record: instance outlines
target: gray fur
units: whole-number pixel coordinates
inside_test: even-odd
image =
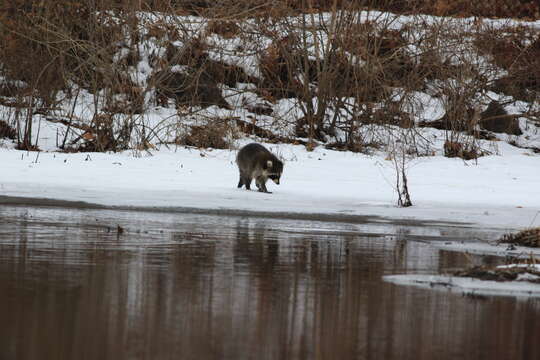
[[[238,186],[240,188],[245,185],[246,189],[250,190],[251,181],[255,179],[258,191],[262,192],[269,193],[265,185],[268,178],[269,178],[279,185],[279,181],[283,170],[283,162],[279,160],[279,159],[263,146],[257,143],[251,143],[241,148],[238,154],[236,160],[239,169],[240,175]]]

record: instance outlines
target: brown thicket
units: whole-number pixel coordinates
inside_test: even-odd
[[[44,115],[55,108],[59,92],[63,92],[68,97],[72,96],[72,84],[76,84],[95,94],[104,89],[109,94],[108,100],[116,93],[124,93],[130,104],[114,104],[110,101],[96,103],[89,139],[102,138],[104,127],[109,126],[108,133],[116,131],[113,125],[99,120],[104,115],[98,113],[97,108],[110,109],[108,117],[112,117],[115,112],[141,112],[141,92],[128,78],[122,65],[113,63],[113,57],[117,50],[117,43],[126,37],[125,27],[133,29],[131,33],[132,41],[136,42],[137,35],[135,26],[136,18],[128,12],[131,1],[108,2],[104,1],[84,1],[40,2],[21,0],[7,0],[0,10],[1,33],[0,38],[0,62],[3,66],[1,71],[7,80],[3,87],[11,89],[10,97],[16,98],[15,121],[18,129],[17,142],[20,149],[37,149],[35,131],[31,120],[37,109],[41,109]],[[128,147],[124,141],[120,147],[118,141],[96,142],[95,150],[117,150]],[[21,81],[25,86],[8,86],[14,81]],[[106,8],[117,12],[106,12],[98,11]],[[123,14],[118,16],[112,21],[114,14]]]
[[[478,16],[508,18],[517,18],[536,19],[540,18],[540,5],[537,0],[486,0],[480,1],[458,0],[367,0],[363,1],[353,0],[278,0],[274,1],[260,0],[248,0],[244,1],[230,0],[144,0],[139,2],[131,1],[131,3],[138,3],[143,10],[168,10],[172,8],[177,11],[198,14],[213,14],[226,12],[230,15],[256,11],[261,14],[272,8],[291,11],[304,12],[308,10],[327,11],[335,7],[346,8],[356,4],[372,8],[399,13],[415,14],[420,13],[431,14],[441,16]],[[117,4],[130,3],[130,1],[116,1]]]
[[[210,1],[86,1],[40,2],[25,0],[8,0],[0,7],[0,61],[4,78],[0,93],[14,109],[10,126],[16,129],[18,145],[21,149],[35,148],[37,144],[30,119],[37,113],[50,115],[59,102],[68,98],[74,109],[79,95],[73,84],[93,94],[95,101],[88,123],[83,126],[71,114],[56,121],[68,123],[68,128],[83,131],[84,150],[113,151],[129,148],[134,131],[139,145],[149,143],[148,137],[157,135],[141,121],[148,106],[147,94],[153,94],[157,104],[168,106],[171,100],[178,110],[179,121],[204,107],[216,105],[228,110],[232,107],[223,95],[223,87],[235,88],[237,83],[250,83],[265,103],[245,104],[245,109],[256,115],[272,116],[272,104],[283,98],[292,99],[301,113],[292,125],[296,138],[306,138],[309,149],[321,142],[335,148],[364,151],[372,145],[385,143],[386,134],[368,137],[364,131],[375,125],[404,129],[409,133],[415,129],[413,116],[424,106],[415,99],[416,91],[424,91],[429,83],[431,92],[441,99],[446,114],[438,122],[425,124],[445,129],[445,155],[469,158],[483,155],[476,138],[486,136],[481,127],[496,129],[504,113],[478,113],[477,95],[488,89],[532,102],[539,95],[540,36],[519,28],[478,30],[475,43],[482,54],[493,58],[493,64],[507,71],[507,75],[490,82],[492,69],[478,69],[469,49],[447,56],[448,49],[462,43],[466,35],[446,28],[443,22],[424,26],[421,37],[412,36],[415,30],[409,26],[397,27],[388,19],[381,16],[365,22],[356,10],[371,8],[388,9],[397,12],[425,12],[460,15],[484,11],[482,5],[461,1],[356,1],[316,0],[267,2],[255,0],[242,3],[230,0]],[[261,79],[247,74],[242,68],[210,57],[209,35],[229,38],[263,36],[271,41],[269,46],[258,53]],[[157,9],[180,14],[196,12],[211,17],[204,31],[193,38],[183,23],[154,23],[142,36],[137,11]],[[159,38],[168,44],[165,57],[148,59],[153,67],[147,86],[143,87],[128,76],[128,71],[140,61],[140,44],[144,36]],[[507,8],[505,0],[487,1],[501,12],[512,9],[514,16],[523,16],[522,8],[534,10],[534,4],[523,0]],[[241,20],[250,15],[256,35],[244,33]],[[520,130],[516,118],[507,117],[508,127],[514,135]],[[66,133],[59,145],[64,149],[72,145]],[[420,49],[416,54],[407,50],[411,47]],[[324,22],[320,10],[328,11]],[[185,72],[175,71],[174,66],[181,66]],[[120,50],[127,55],[115,59]],[[297,14],[293,19],[283,14]]]
[[[520,231],[516,233],[511,233],[503,235],[499,241],[500,242],[513,244],[521,246],[532,247],[540,247],[540,227],[531,228]]]

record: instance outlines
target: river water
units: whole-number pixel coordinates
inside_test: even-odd
[[[382,275],[408,273],[439,273],[478,263],[497,263],[503,259],[470,256],[439,250],[429,244],[433,241],[487,239],[500,234],[486,230],[434,224],[347,223],[237,216],[0,205],[0,359],[399,359],[540,359],[540,300],[508,297],[473,297],[442,291],[401,286],[381,281]]]

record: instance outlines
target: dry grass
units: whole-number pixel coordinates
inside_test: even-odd
[[[464,160],[473,160],[485,155],[485,153],[477,146],[473,143],[467,143],[455,142],[448,140],[444,143],[443,151],[444,149],[444,156],[449,158],[458,157]]]
[[[503,268],[496,268],[485,266],[475,266],[468,269],[457,271],[453,273],[454,276],[463,277],[469,277],[489,281],[497,281],[502,282],[509,281],[513,281],[517,279],[519,275],[528,274],[538,276],[539,278],[527,280],[527,281],[540,284],[540,271],[535,270],[535,268],[526,266]]]
[[[449,29],[426,27],[426,38],[414,39],[408,26],[398,29],[382,21],[363,22],[348,12],[334,11],[340,7],[356,10],[375,7],[400,13],[424,11],[438,13],[478,11],[477,7],[460,0],[446,2],[406,1],[350,1],[316,0],[304,2],[251,0],[241,3],[230,0],[173,2],[162,0],[136,2],[120,1],[113,3],[123,11],[98,12],[99,6],[112,7],[104,2],[87,3],[70,0],[61,6],[45,1],[16,11],[16,5],[27,4],[24,0],[12,0],[13,8],[0,9],[0,18],[5,32],[0,34],[2,74],[8,80],[23,80],[27,87],[15,88],[0,84],[0,94],[20,96],[20,108],[26,108],[30,115],[18,121],[32,118],[31,107],[52,108],[57,94],[70,91],[69,84],[77,84],[96,96],[96,113],[85,120],[91,129],[86,140],[96,151],[122,149],[128,143],[144,143],[144,139],[129,140],[125,134],[141,134],[146,131],[132,131],[137,122],[122,125],[100,121],[100,129],[95,119],[131,117],[144,114],[148,107],[147,94],[154,94],[158,104],[165,105],[174,100],[178,109],[217,106],[233,110],[223,96],[223,84],[235,89],[238,83],[251,83],[260,97],[274,103],[283,98],[292,98],[301,114],[292,121],[297,136],[283,141],[298,141],[299,137],[343,147],[353,151],[366,151],[372,140],[362,140],[359,129],[367,125],[389,125],[410,129],[416,126],[411,116],[420,105],[411,103],[415,93],[436,82],[438,95],[449,99],[445,105],[446,115],[440,122],[448,135],[444,150],[446,155],[472,159],[482,155],[477,145],[461,137],[482,124],[468,115],[476,95],[487,88],[487,78],[474,67],[473,62],[462,67],[446,62],[440,39]],[[538,72],[539,40],[530,37],[520,43],[519,36],[504,35],[498,40],[496,32],[486,32],[477,45],[481,51],[494,57],[494,63],[508,70],[508,77],[499,81],[499,85],[535,88],[534,81],[522,74]],[[241,38],[248,35],[271,40],[266,50],[258,52],[261,79],[249,75],[239,66],[227,64],[208,54],[216,52],[208,38],[212,33],[227,38]],[[142,24],[135,15],[138,9],[166,11],[177,14],[189,13],[210,16],[206,29],[194,36],[183,29],[181,22],[174,26],[163,21],[151,25],[143,35],[137,31]],[[141,59],[141,40],[157,38],[166,50],[165,56],[152,54],[149,63],[153,68],[147,85],[134,84],[125,76]],[[212,130],[204,131],[198,128],[182,142],[204,147],[214,142],[218,148],[225,146],[212,136]],[[320,10],[329,11],[333,25],[310,26]],[[282,15],[305,13],[303,27]],[[247,109],[260,115],[272,116],[272,107]],[[266,140],[275,140],[270,128],[256,129]],[[402,90],[404,101],[391,98],[395,88]],[[17,125],[18,129],[29,129],[20,138],[31,139],[31,127]],[[412,46],[427,50],[416,56],[407,49]],[[465,39],[465,35],[456,30],[454,41],[459,43]],[[253,27],[245,30],[241,22],[248,16]],[[126,55],[115,61],[120,45]],[[96,17],[111,13],[116,21]],[[287,31],[275,32],[269,24],[277,25]],[[210,121],[206,126],[221,129],[219,124]],[[262,9],[272,9],[262,16]],[[427,126],[437,126],[432,121]]]
[[[524,230],[517,233],[503,235],[499,242],[504,243],[509,243],[521,246],[532,247],[540,247],[540,227],[536,227],[538,228],[533,228]]]
[[[534,29],[524,26],[508,26],[503,28],[488,29],[480,33],[476,36],[475,43],[481,54],[490,56],[495,64],[505,70],[508,74],[496,80],[492,87],[493,91],[506,94],[526,101],[534,100],[538,94],[530,92],[540,92],[540,34]]]
[[[237,36],[241,33],[241,29],[237,23],[233,21],[215,20],[210,20],[207,26],[207,32],[216,34],[221,36],[224,38],[229,39],[233,38]]]
[[[197,126],[191,126],[188,133],[175,140],[177,144],[192,146],[197,148],[232,149],[233,141],[238,138],[238,132],[231,119],[225,119],[217,118],[208,120],[209,124]]]
[[[540,4],[535,0],[486,0],[480,1],[458,0],[327,0],[296,1],[292,0],[277,0],[270,2],[263,0],[249,0],[245,1],[225,0],[189,0],[172,2],[168,0],[146,0],[141,2],[141,8],[148,10],[157,10],[164,11],[171,10],[171,6],[178,12],[213,16],[217,14],[231,16],[231,14],[255,13],[261,16],[271,11],[283,13],[283,15],[309,11],[328,11],[334,8],[350,7],[352,3],[360,6],[389,11],[396,13],[423,13],[441,16],[474,16],[507,17],[534,19],[540,18]]]

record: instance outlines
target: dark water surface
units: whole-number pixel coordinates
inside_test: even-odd
[[[8,206],[0,206],[0,359],[392,359],[540,359],[540,299],[475,298],[447,292],[399,286],[381,281],[383,275],[401,273],[432,273],[451,270],[472,263],[503,261],[495,258],[476,258],[435,249],[428,242],[454,239],[489,238],[495,234],[474,229],[376,224],[355,224],[192,214],[178,214]],[[119,235],[117,225],[125,230]]]

